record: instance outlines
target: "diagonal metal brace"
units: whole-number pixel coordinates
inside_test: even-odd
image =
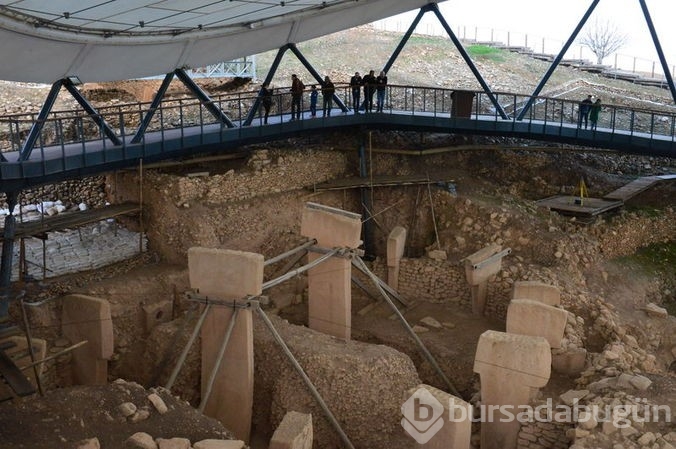
[[[86,99],[69,78],[62,79],[63,85],[97,125],[101,129],[114,145],[118,146],[122,144],[122,142],[115,132],[93,106]],[[120,124],[121,128],[124,124]]]
[[[233,122],[229,119],[222,109],[217,106],[211,99],[187,74],[184,69],[177,69],[173,72],[179,80],[192,92],[193,92],[206,109],[218,120],[229,128],[234,128],[235,126]]]

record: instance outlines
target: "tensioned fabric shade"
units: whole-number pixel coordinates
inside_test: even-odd
[[[193,68],[238,58],[277,48],[287,43],[297,43],[422,7],[431,1],[423,0],[194,0],[0,0],[0,80],[49,83],[65,77],[76,76],[83,82],[109,81],[164,74],[178,68]]]

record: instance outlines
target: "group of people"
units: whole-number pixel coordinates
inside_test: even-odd
[[[588,95],[585,99],[580,102],[578,110],[578,127],[581,128],[583,123],[586,130],[591,121],[591,129],[594,130],[597,128],[597,124],[602,107],[601,100],[599,97],[594,100],[593,95]]]
[[[352,93],[352,104],[355,115],[361,110],[368,112],[373,112],[373,97],[377,92],[376,101],[376,112],[383,112],[385,100],[386,90],[388,79],[386,74],[383,70],[376,78],[374,70],[370,70],[368,74],[363,77],[361,77],[359,72],[355,72],[355,75],[351,77],[349,85]],[[361,101],[361,92],[363,88],[364,98],[363,104]]]
[[[368,112],[373,112],[374,96],[376,96],[376,112],[383,112],[385,101],[388,78],[384,70],[376,77],[373,69],[368,74],[363,77],[357,72],[351,78],[349,84],[352,96],[352,109],[356,115],[361,110]],[[333,101],[335,94],[335,86],[329,76],[325,76],[319,91],[316,85],[310,85],[310,117],[316,117],[319,94],[321,90],[323,102],[322,112],[324,117],[330,116],[333,105]],[[291,95],[291,120],[297,120],[301,118],[302,100],[306,87],[297,74],[292,74],[290,91]],[[274,92],[267,82],[261,86],[260,97],[264,125],[267,124],[273,101]],[[364,95],[363,103],[361,99],[361,94],[362,88]]]

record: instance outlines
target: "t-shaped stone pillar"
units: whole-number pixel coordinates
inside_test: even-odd
[[[251,309],[240,309],[208,400],[203,413],[218,420],[238,438],[245,441],[249,441],[252,415],[254,375],[253,356],[253,326]],[[240,300],[248,295],[256,296],[262,293],[264,257],[259,254],[235,251],[194,247],[188,250],[188,263],[191,288],[199,290],[200,295],[219,300]],[[229,307],[213,305],[205,320],[201,332],[201,378],[202,396],[204,394],[234,310]]]
[[[63,297],[62,318],[62,331],[64,336],[74,344],[84,340],[88,340],[87,344],[73,351],[72,361],[73,365],[73,377],[76,384],[85,385],[105,385],[108,381],[107,375],[108,361],[113,354],[114,343],[113,328],[110,305],[107,300],[78,294],[74,294]]]
[[[388,285],[394,289],[398,289],[398,282],[400,265],[400,261],[403,256],[405,247],[407,233],[406,229],[400,226],[396,226],[389,234],[387,242],[387,247]]]
[[[404,428],[417,442],[416,448],[424,449],[470,449],[472,409],[470,404],[459,398],[429,385],[422,384],[409,390],[406,395],[402,410],[403,415],[402,424]]]
[[[309,321],[309,328],[331,335],[348,340],[351,335],[351,261],[340,257],[333,257],[308,271]],[[302,213],[301,234],[306,237],[316,239],[319,247],[331,249],[337,247],[355,249],[361,244],[361,215],[314,203],[307,203]],[[322,255],[310,252],[308,257],[310,263]]]
[[[513,283],[512,299],[528,299],[538,301],[551,306],[558,306],[560,303],[560,292],[557,287],[538,281],[517,281]]]
[[[502,258],[511,252],[511,248],[501,251],[501,245],[491,245],[472,254],[464,259],[465,272],[467,281],[471,287],[472,299],[472,310],[475,315],[483,315],[485,309],[488,279],[500,271],[501,267]]]
[[[535,300],[523,299],[513,299],[508,306],[506,322],[506,332],[510,333],[533,336],[541,336],[546,338],[549,343],[551,348],[560,348],[564,334],[567,321],[568,312],[562,309],[544,304]]]
[[[518,413],[525,411],[518,406],[525,406],[529,404],[532,389],[546,386],[551,373],[551,354],[549,345],[545,338],[510,334],[489,330],[481,335],[478,343],[474,367],[474,371],[480,374],[481,382],[481,402],[484,409],[484,415],[481,427],[481,449],[516,449],[518,434],[521,423],[515,418]],[[511,418],[497,409],[501,406],[508,406],[505,410],[513,414]],[[502,418],[505,422],[500,422]]]

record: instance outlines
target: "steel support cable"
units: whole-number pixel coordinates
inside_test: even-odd
[[[199,304],[193,304],[187,312],[178,329],[174,334],[164,352],[159,364],[159,368],[148,383],[152,385],[157,385],[161,376],[164,372],[164,367],[168,365],[179,340],[183,334],[188,325],[191,321],[195,312],[199,308]]]
[[[178,375],[187,357],[189,351],[197,337],[198,334],[201,329],[207,315],[211,308],[211,304],[207,303],[194,329],[192,334],[182,352],[177,363],[172,372],[170,377],[165,386],[166,389],[170,390],[175,382]]]
[[[408,323],[397,307],[396,307],[380,284],[378,277],[372,272],[368,268],[361,258],[355,258],[354,261],[357,265],[361,265],[361,268],[365,274],[367,274],[379,291],[387,303],[397,316],[414,340],[425,357],[448,387],[449,391],[458,397],[461,398],[459,393],[449,379],[443,372],[435,359],[418,336],[413,330]]]
[[[380,285],[392,298],[396,300],[405,307],[409,307],[410,303],[400,296],[398,292],[388,285],[386,282],[379,278],[377,278]],[[363,270],[363,268],[352,259],[352,265],[360,271],[367,276],[369,276],[368,272]]]
[[[240,309],[234,306],[228,327],[224,336],[217,358],[210,374],[205,393],[198,408],[199,413],[203,413],[212,391],[213,387],[218,371],[219,370],[235,325],[238,314]]]
[[[275,257],[265,260],[264,265],[265,266],[273,264],[291,256],[299,252],[309,248],[313,246],[317,243],[317,239],[312,239],[307,242],[286,252],[282,253]]]
[[[355,449],[348,437],[343,430],[338,421],[330,410],[320,394],[280,335],[275,328],[273,324],[259,305],[255,305],[255,309],[273,336],[276,341],[303,381],[310,392],[321,408],[324,414],[340,437],[343,442],[348,449]]]
[[[32,335],[24,302],[23,295],[20,300],[22,315],[23,320],[25,329],[26,341],[28,347],[28,351],[32,362],[35,381],[37,385],[40,396],[44,396],[44,390],[41,378],[40,372],[40,368],[36,362],[36,358],[35,351],[33,345]]]
[[[287,280],[292,278],[297,275],[309,270],[314,267],[324,262],[333,256],[341,250],[339,249],[333,249],[311,262],[305,265],[287,273],[275,279],[269,281],[262,284],[262,290],[264,291],[277,285]]]

